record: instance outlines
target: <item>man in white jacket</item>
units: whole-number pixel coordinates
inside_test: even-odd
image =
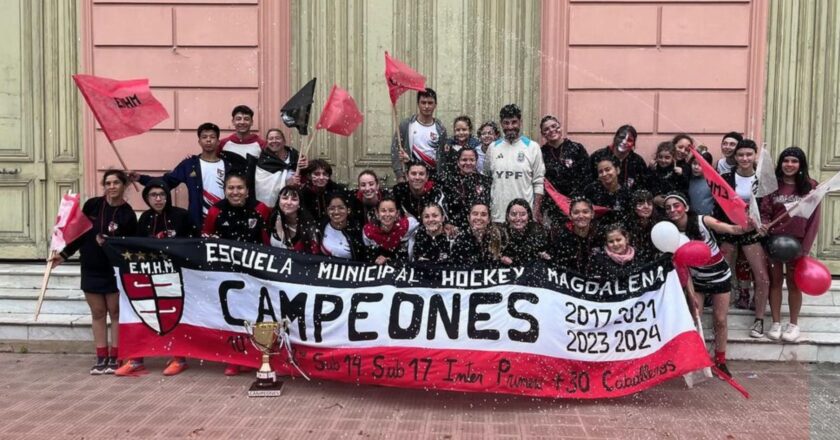
[[[501,109],[500,116],[504,137],[490,145],[485,156],[485,174],[492,177],[493,181],[491,190],[492,204],[492,218],[495,223],[504,223],[507,206],[513,199],[522,198],[530,203],[537,223],[541,223],[540,207],[542,202],[544,191],[543,187],[545,168],[539,144],[520,134],[522,117],[520,108],[514,104],[508,104]]]

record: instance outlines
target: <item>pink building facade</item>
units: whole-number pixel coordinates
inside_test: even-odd
[[[656,143],[682,132],[691,133],[718,157],[720,134],[734,130],[760,141],[765,81],[767,2],[762,0],[700,1],[644,1],[544,0],[536,2],[540,10],[539,113],[559,115],[570,138],[584,143],[591,151],[607,144],[616,128],[628,122],[638,128],[640,153],[649,158]],[[82,71],[96,75],[124,79],[148,76],[156,94],[172,116],[148,134],[119,141],[117,146],[131,169],[155,174],[171,167],[188,155],[198,151],[194,129],[205,120],[217,123],[223,130],[230,129],[230,111],[236,104],[247,104],[257,111],[254,129],[263,132],[270,126],[279,125],[279,108],[299,85],[290,84],[293,45],[300,44],[292,34],[293,2],[246,0],[85,0],[82,10]],[[89,195],[97,192],[97,177],[105,169],[119,165],[105,138],[87,115],[85,135],[85,189]],[[144,206],[135,193],[133,201],[137,207]]]

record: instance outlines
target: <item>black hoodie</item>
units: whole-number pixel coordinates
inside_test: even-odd
[[[138,220],[137,235],[141,237],[170,238],[182,238],[197,237],[199,233],[197,226],[193,224],[188,211],[171,205],[171,193],[167,184],[162,179],[153,179],[146,184],[142,192],[143,200],[151,207],[148,196],[151,189],[160,188],[166,193],[166,204],[163,210],[158,214],[154,209],[149,209],[142,214]]]

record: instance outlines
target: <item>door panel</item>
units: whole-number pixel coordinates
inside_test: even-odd
[[[61,194],[70,188],[78,190],[80,173],[78,102],[69,76],[79,70],[75,36],[77,19],[75,0],[60,0],[47,2],[22,0],[0,0],[0,83],[0,187],[0,259],[45,258],[48,248],[48,234],[51,229]]]

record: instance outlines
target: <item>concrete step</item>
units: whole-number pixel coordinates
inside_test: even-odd
[[[46,267],[45,265],[4,263],[0,265],[0,292],[6,289],[32,288],[36,289],[40,289]],[[48,288],[53,289],[79,289],[80,281],[79,264],[67,263],[53,269],[48,284]]]
[[[46,291],[41,311],[45,314],[88,314],[89,310],[83,292],[78,289],[50,289]],[[4,288],[0,290],[0,313],[34,313],[40,289]]]
[[[0,340],[5,341],[92,341],[91,322],[90,314],[40,314],[38,321],[34,320],[34,310],[23,313],[0,313]]]
[[[840,335],[840,307],[832,306],[803,306],[799,318],[799,325],[801,329],[811,332],[826,333],[835,333]],[[749,330],[754,321],[754,312],[749,310],[730,309],[728,316],[728,327],[730,331],[735,330]],[[712,326],[712,318],[710,309],[705,309],[702,321],[705,328],[710,329]],[[789,322],[789,315],[785,306],[782,310],[781,319],[782,324]],[[769,330],[772,320],[768,309],[765,318],[765,331]]]
[[[800,341],[794,344],[770,340],[766,338],[758,339],[750,338],[748,330],[738,330],[730,329],[728,333],[727,350],[727,358],[735,360],[786,361],[840,363],[840,334],[834,333],[808,332],[803,331],[800,336]],[[713,350],[714,335],[710,329],[704,329],[705,337],[709,350]]]

